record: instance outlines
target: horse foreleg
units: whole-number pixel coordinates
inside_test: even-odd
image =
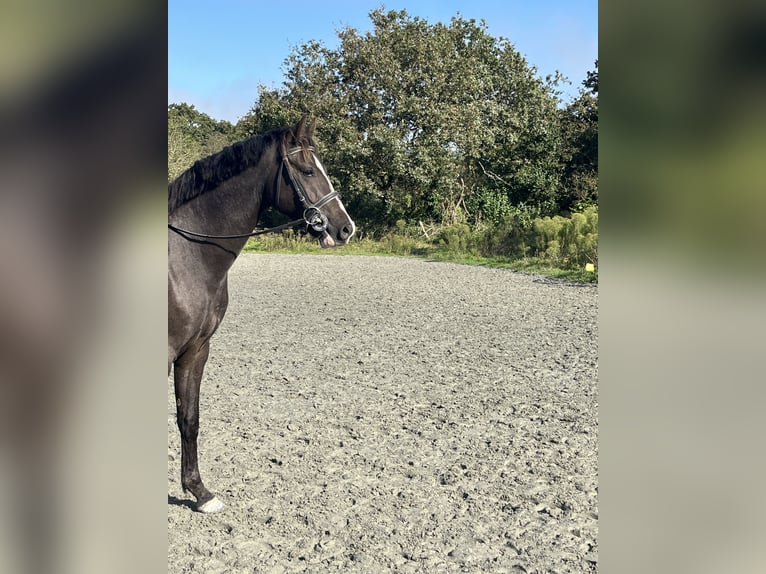
[[[209,352],[209,342],[205,344],[195,352],[189,351],[177,359],[174,364],[174,382],[177,412],[177,422],[181,437],[181,479],[183,490],[191,492],[197,500],[197,510],[203,513],[213,513],[223,511],[224,504],[204,486],[199,470],[198,462],[197,443],[199,428],[199,401],[200,385],[204,368]]]

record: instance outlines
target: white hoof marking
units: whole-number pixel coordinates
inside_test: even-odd
[[[198,511],[202,513],[209,514],[219,513],[225,509],[225,505],[216,497],[214,497],[202,505],[198,506]]]

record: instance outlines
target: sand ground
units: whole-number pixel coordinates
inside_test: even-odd
[[[426,572],[560,573],[597,571],[598,488],[597,465],[597,334],[598,288],[573,285],[502,270],[398,258],[339,256],[242,254],[230,272],[230,308],[214,340],[201,392],[200,468],[206,484],[228,505],[225,513],[208,516],[193,512],[180,486],[180,455],[171,383],[168,387],[168,572]]]

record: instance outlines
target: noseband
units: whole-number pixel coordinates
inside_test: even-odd
[[[328,223],[327,217],[321,212],[321,208],[339,195],[337,191],[333,190],[315,203],[310,203],[304,189],[293,175],[293,171],[290,166],[288,156],[301,152],[304,148],[296,147],[286,152],[283,157],[278,171],[274,202],[274,206],[278,209],[281,187],[283,168],[286,168],[286,172],[289,180],[299,200],[304,207],[303,220],[306,224],[316,232],[321,233],[326,230]],[[314,147],[308,147],[307,150],[313,153]]]

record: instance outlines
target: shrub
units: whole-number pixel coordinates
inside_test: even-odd
[[[428,255],[441,252],[447,255],[489,257],[515,260],[532,258],[531,263],[539,263],[563,270],[582,270],[587,262],[598,266],[598,206],[589,206],[566,217],[561,216],[531,217],[532,209],[515,206],[513,212],[496,225],[488,222],[471,227],[463,222],[434,229],[433,224],[426,227],[421,223],[414,224],[401,219],[397,221],[394,228],[375,240],[368,236],[363,242],[375,245],[375,252],[402,255]],[[259,236],[250,241],[249,250],[290,250],[298,252],[312,252],[320,250],[315,239],[293,230],[287,230],[280,234]],[[362,241],[358,236],[353,243]],[[339,252],[348,252],[348,248]]]
[[[534,220],[535,242],[538,256],[545,258],[555,265],[564,268],[575,268],[580,267],[589,262],[598,265],[598,214],[597,207],[589,206],[581,213],[575,212],[568,218],[558,216],[539,218]]]
[[[479,254],[475,246],[476,242],[474,235],[468,225],[463,223],[458,223],[443,228],[439,233],[437,241],[438,246],[449,253],[462,254]]]

